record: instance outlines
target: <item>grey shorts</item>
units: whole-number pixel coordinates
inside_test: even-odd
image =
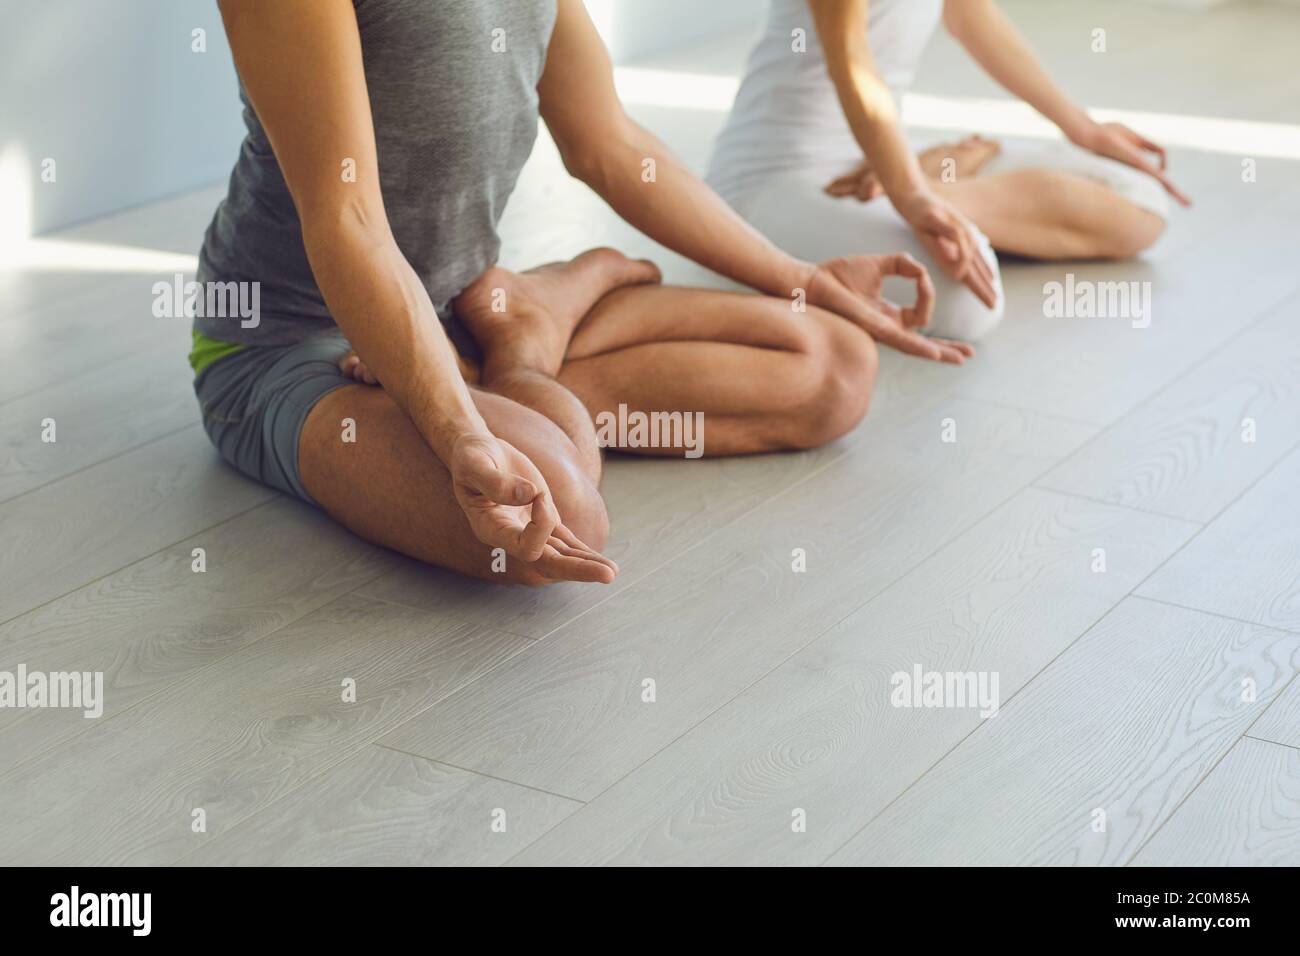
[[[201,407],[204,430],[224,460],[248,477],[315,505],[301,483],[298,465],[298,443],[302,428],[313,406],[330,391],[354,382],[340,372],[337,362],[351,349],[347,341],[337,329],[289,346],[251,346],[219,359],[203,369],[193,384]]]

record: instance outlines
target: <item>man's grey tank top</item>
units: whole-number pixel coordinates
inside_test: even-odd
[[[536,137],[538,117],[537,87],[555,19],[555,0],[354,0],[376,137],[380,181],[385,208],[398,246],[421,279],[441,317],[448,318],[448,302],[497,259],[500,243],[496,227]],[[307,260],[299,218],[264,129],[241,85],[247,132],[224,199],[205,235],[196,278],[200,282],[259,282],[257,326],[239,316],[197,316],[194,329],[211,338],[250,345],[287,345],[334,326]],[[321,107],[310,90],[302,90],[302,109]]]

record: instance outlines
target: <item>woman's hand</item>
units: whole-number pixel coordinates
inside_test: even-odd
[[[923,245],[948,276],[965,285],[989,308],[995,308],[997,298],[993,271],[982,255],[971,224],[945,200],[926,189],[920,189],[905,197],[891,198],[897,210],[912,226]]]
[[[862,255],[829,260],[816,266],[806,288],[808,302],[833,312],[857,324],[877,341],[903,352],[936,361],[960,365],[975,352],[969,344],[927,337],[914,330],[929,324],[934,302],[934,288],[928,273],[922,265],[904,252],[892,255]],[[890,275],[912,279],[917,284],[917,298],[912,306],[900,307],[882,297],[883,280]]]
[[[1167,156],[1163,148],[1120,123],[1108,123],[1100,124],[1091,121],[1081,132],[1071,138],[1077,145],[1101,155],[1129,165],[1155,178],[1177,202],[1186,207],[1191,206],[1191,200],[1166,176]],[[1153,161],[1153,155],[1158,162]]]
[[[454,443],[448,466],[452,476],[454,493],[476,537],[486,545],[502,548],[512,558],[526,563],[547,579],[610,583],[618,573],[617,565],[583,543],[563,525],[542,474],[524,454],[506,442],[489,434],[464,435]]]

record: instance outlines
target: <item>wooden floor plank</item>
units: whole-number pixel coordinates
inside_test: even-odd
[[[0,579],[6,583],[0,594],[0,622],[14,617],[270,499],[276,493],[241,476],[221,464],[201,428],[196,426],[0,504],[0,525],[6,545],[0,553]]]
[[[370,744],[380,734],[519,651],[526,639],[348,594],[115,717],[103,721],[5,778],[0,790],[0,843],[13,864],[154,865],[171,863]],[[206,832],[194,832],[195,810],[203,810]],[[355,681],[355,703],[345,699],[348,680]]]
[[[504,593],[496,585],[464,580],[413,561],[364,590],[369,595],[410,606],[444,610],[459,617],[532,637],[541,637],[624,589],[708,535],[836,460],[850,447],[872,440],[873,428],[865,427],[832,445],[809,452],[687,462],[615,456],[608,458],[602,488],[611,518],[611,540],[605,552],[621,564],[621,577],[609,588],[561,585],[542,591],[519,589]],[[592,221],[606,222],[610,215],[584,185],[563,181],[563,170],[552,144],[542,136],[521,182],[522,203],[511,205],[502,229],[507,241],[502,255],[520,267],[535,265],[543,259],[578,252],[593,244]],[[960,370],[889,353],[883,355],[869,423],[951,392],[961,385]],[[572,222],[573,239],[569,247],[556,238],[548,217],[548,247],[539,247],[535,225],[541,211],[529,209],[530,203]],[[651,256],[666,264],[647,237],[609,234],[598,237],[633,254]],[[687,268],[677,276],[718,284]]]
[[[8,363],[0,383],[0,404],[57,385],[79,388],[79,379],[112,364],[146,352],[170,352],[169,374],[189,374],[185,358],[191,345],[188,319],[159,319],[152,316],[147,303],[121,293],[121,282],[104,278],[71,300],[48,304],[19,320],[0,323],[0,348],[6,355],[21,356],[21,361]]]
[[[879,446],[861,446],[791,492],[696,546],[646,581],[629,588],[459,694],[384,739],[395,748],[584,800],[603,790],[1004,501],[1091,432],[1086,428],[1015,410],[952,401],[928,408],[896,428],[878,427]],[[957,443],[940,441],[945,416],[957,421]],[[655,704],[642,702],[647,678],[660,687]],[[807,573],[794,572],[796,547],[805,551]]]
[[[1138,866],[1300,866],[1300,750],[1246,737],[1237,742],[1224,758],[1131,862]]]
[[[1209,521],[1275,465],[1300,441],[1300,300],[1298,293],[1231,345],[1152,398],[1047,475],[1040,485],[1049,488],[1199,521]]]
[[[1300,288],[1300,281],[1290,263],[1294,220],[1300,216],[1300,191],[1292,191],[1254,217],[1224,223],[1214,242],[1200,243],[1167,261],[1139,260],[1122,263],[1021,263],[1003,272],[1008,298],[1007,316],[995,337],[982,344],[978,357],[964,368],[960,393],[969,397],[1040,409],[1074,419],[1106,425],[1119,419],[1201,360],[1221,349]],[[1134,318],[1049,318],[1044,313],[1047,283],[1065,283],[1071,274],[1075,283],[1150,283],[1150,325]],[[1250,253],[1224,258],[1223,243],[1235,244]]]
[[[55,380],[37,392],[0,405],[0,502],[194,424],[199,419],[188,367],[166,350],[147,349],[66,383]]]
[[[1172,603],[1279,628],[1300,631],[1300,517],[1300,448],[1287,456],[1139,589],[1138,593]]]
[[[180,862],[190,866],[481,866],[501,864],[581,806],[576,802],[372,745],[202,847]]]
[[[1290,685],[1268,708],[1257,723],[1252,726],[1248,732],[1249,736],[1300,749],[1300,679]]]
[[[869,822],[842,857],[912,861],[1122,862],[1154,832],[1137,862],[1176,861],[1293,862],[1296,751],[1300,687],[1290,630],[1300,630],[1297,428],[1294,223],[1300,216],[1300,157],[1251,156],[1237,139],[1169,151],[1171,175],[1197,202],[1171,211],[1165,235],[1135,262],[1045,264],[1002,259],[1008,318],[962,369],[884,354],[868,422],[829,449],[724,462],[611,460],[605,484],[623,576],[614,587],[509,591],[464,582],[362,544],[318,514],[222,467],[198,427],[187,367],[189,321],[153,317],[153,284],[188,272],[224,183],[59,231],[37,266],[0,266],[0,425],[0,665],[106,671],[107,716],[89,721],[70,711],[0,711],[0,857],[7,862],[499,863],[535,840],[519,862],[820,862]],[[1216,117],[1295,125],[1300,82],[1290,45],[1300,10],[1243,2],[1197,12],[1112,0],[1003,0],[1061,83],[1090,107],[1145,111],[1189,129]],[[523,269],[604,243],[656,259],[670,282],[726,285],[622,223],[588,187],[569,178],[544,129],[501,222],[503,266]],[[965,711],[879,709],[879,683],[906,663],[998,669],[1007,710],[982,724]],[[1150,281],[1155,312],[1147,330],[1120,319],[1045,319],[1043,286],[1070,273],[1085,281]],[[628,110],[701,173],[726,105],[639,103]],[[924,56],[916,92],[956,100],[1007,96],[941,31]],[[720,76],[740,70],[752,41],[743,31],[636,65]],[[1213,521],[1112,616],[1038,673],[1090,616],[1103,613],[1190,531],[1182,522],[1132,508]],[[1090,538],[1107,549],[1108,573],[1075,577]],[[61,444],[33,444],[43,417],[56,418]],[[1246,416],[1259,426],[1254,446],[1231,443]],[[1088,830],[1097,803],[1111,810],[1108,835]],[[359,678],[359,704],[338,700],[344,677]],[[925,142],[956,139],[960,129],[913,130]],[[506,834],[484,827],[495,807],[507,810]],[[191,548],[206,548],[208,572],[190,572]],[[189,829],[195,806],[208,810],[208,834]],[[1106,54],[1090,49],[1094,26],[1107,27]],[[807,810],[807,832],[791,833],[792,808]],[[944,418],[955,420],[957,444],[938,442]],[[806,549],[808,572],[791,570],[793,548]],[[1256,681],[1256,702],[1241,701],[1244,677]],[[646,678],[655,679],[655,704],[641,701]],[[1242,179],[1242,160],[1256,160],[1256,181]],[[1211,51],[1189,71],[1186,50]],[[1041,480],[1077,498],[1024,486]]]
[[[110,290],[115,299],[129,303],[140,316],[150,316],[155,281],[171,281],[176,273],[192,272],[205,230],[224,191],[224,184],[210,185],[38,236],[32,251],[41,258],[36,265],[15,267],[9,260],[0,265],[0,327],[9,322],[30,320],[33,313],[58,309],[82,297]]]
[[[830,447],[813,452],[750,458],[682,461],[613,458],[608,462],[602,490],[612,519],[611,537],[605,553],[620,563],[620,577],[611,585],[563,584],[543,589],[503,588],[498,584],[471,580],[410,560],[362,590],[367,595],[468,620],[537,639],[635,583],[709,534],[739,518],[757,504],[820,470],[844,453],[844,448]]]
[[[1109,865],[1126,864],[1300,668],[1300,636],[1130,598],[1060,657],[992,720],[986,722],[833,857],[836,865]],[[1242,678],[1254,680],[1257,692],[1244,700]]]
[[[532,864],[814,865],[824,860],[983,720],[978,708],[911,709],[891,706],[895,674],[927,670],[996,673],[999,699],[1005,701],[1098,619],[1193,532],[1195,525],[1030,489],[1013,499],[595,800],[522,854],[518,862]],[[1094,572],[1096,547],[1105,550],[1105,572]],[[795,812],[805,813],[806,830],[791,829]]]
[[[377,576],[395,563],[389,553],[361,542],[318,511],[280,495],[264,505],[196,535],[0,626],[0,669],[13,673],[20,663],[37,672],[104,672],[103,719],[118,714],[185,676],[259,639]],[[96,725],[76,711],[0,709],[0,765],[7,773],[54,745]],[[203,572],[195,571],[195,548],[202,548]]]

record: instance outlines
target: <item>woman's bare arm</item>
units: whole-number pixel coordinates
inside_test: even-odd
[[[1086,112],[1061,91],[1017,29],[991,0],[946,0],[943,14],[945,27],[989,76],[1010,92],[1031,106],[1056,125],[1071,139],[1081,135],[1090,122]]]
[[[834,84],[844,116],[890,201],[950,277],[965,284],[990,308],[996,301],[992,272],[979,251],[970,226],[954,209],[932,191],[905,137],[890,89],[879,76],[869,47],[868,26],[869,0],[807,0],[825,57],[828,75]]]
[[[1166,158],[1162,148],[1120,124],[1096,122],[1058,86],[1015,26],[992,0],[945,0],[944,23],[948,30],[990,77],[1052,122],[1075,144],[1135,167],[1156,179],[1180,203],[1190,206],[1190,201],[1165,174]]]
[[[826,60],[827,71],[836,90],[842,110],[858,143],[889,197],[908,195],[928,189],[926,179],[903,132],[892,93],[880,77],[870,49],[867,24],[869,9],[869,0],[808,0],[814,23]]]

